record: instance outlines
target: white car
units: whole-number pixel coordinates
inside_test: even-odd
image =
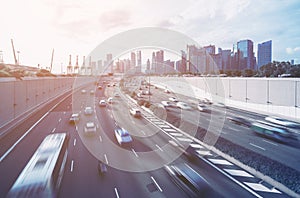
[[[173,102],[178,102],[178,99],[174,97],[170,97],[169,100]]]
[[[86,114],[84,115],[92,115],[93,114],[93,110],[92,107],[85,107],[84,113]]]
[[[83,88],[81,91],[82,94],[85,94],[86,92],[85,88],[84,90]]]
[[[162,105],[165,107],[171,107],[174,105],[169,101],[161,101]]]
[[[90,90],[90,95],[94,95],[95,93],[95,91],[94,90]]]
[[[75,123],[79,121],[80,119],[79,113],[73,113],[70,118],[69,121],[71,123]]]
[[[100,100],[99,105],[101,107],[105,107],[106,106],[106,102],[103,98],[103,100]]]
[[[199,103],[197,106],[198,110],[203,112],[208,111],[209,111],[209,110],[206,105]]]
[[[115,92],[114,97],[120,97],[120,96],[117,92],[116,94]]]
[[[132,142],[132,139],[130,135],[127,130],[126,130],[123,128],[118,128],[114,130],[116,139],[118,140],[116,141],[120,144],[119,145],[123,146],[121,145],[127,144]]]
[[[187,103],[181,102],[177,102],[176,105],[178,108],[185,110],[191,110],[192,109]]]
[[[135,108],[131,108],[130,110],[130,114],[135,117],[141,117],[141,111],[140,110]]]
[[[107,99],[107,103],[112,104],[113,103],[113,99],[114,98],[110,97]]]
[[[94,135],[95,134],[97,129],[95,124],[93,123],[95,122],[87,122],[84,128],[84,131],[86,135]]]

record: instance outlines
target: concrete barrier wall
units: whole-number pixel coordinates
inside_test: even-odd
[[[213,77],[151,77],[151,83],[159,83],[165,87],[175,91],[177,93],[182,93],[182,89],[179,90],[178,82],[182,81],[182,84],[186,84],[193,87],[194,93],[185,93],[185,95],[192,96],[196,98],[222,98],[231,104],[238,102],[240,104],[245,103],[245,105],[260,105],[259,108],[264,106],[277,111],[287,110],[287,116],[293,114],[292,117],[299,118],[300,108],[299,109],[300,101],[300,79],[296,78],[231,78],[227,77],[223,78]],[[279,109],[276,107],[285,107],[285,109]],[[178,81],[175,85],[173,81]],[[190,90],[189,88],[185,88],[185,90]],[[271,113],[276,113],[275,111]]]
[[[82,77],[76,78],[66,77],[61,78],[24,78],[23,80],[7,79],[0,80],[0,128],[9,122],[17,118],[22,115],[28,111],[33,109],[45,102],[49,101],[49,100],[62,94],[67,91],[91,82],[94,81],[94,78]]]

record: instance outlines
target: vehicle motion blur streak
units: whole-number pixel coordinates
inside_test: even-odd
[[[40,145],[36,151],[15,182],[8,194],[8,197],[56,197],[61,183],[67,158],[68,151],[67,150],[69,139],[68,135],[65,133],[59,133],[55,134],[51,134],[46,137]]]

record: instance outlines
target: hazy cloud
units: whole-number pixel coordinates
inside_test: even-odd
[[[100,15],[99,19],[100,25],[102,30],[106,31],[111,29],[114,28],[122,26],[127,26],[131,24],[130,19],[131,13],[125,10],[113,10],[111,11],[105,12]]]

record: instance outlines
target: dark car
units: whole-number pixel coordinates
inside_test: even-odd
[[[238,125],[243,125],[247,127],[251,127],[251,123],[250,121],[245,119],[241,117],[237,117],[233,116],[235,117],[227,117],[228,120]]]
[[[165,166],[166,171],[167,171],[175,183],[186,192],[189,196],[194,197],[205,197],[209,196],[211,189],[207,181],[188,165],[184,163],[183,163],[181,164],[180,164]]]

